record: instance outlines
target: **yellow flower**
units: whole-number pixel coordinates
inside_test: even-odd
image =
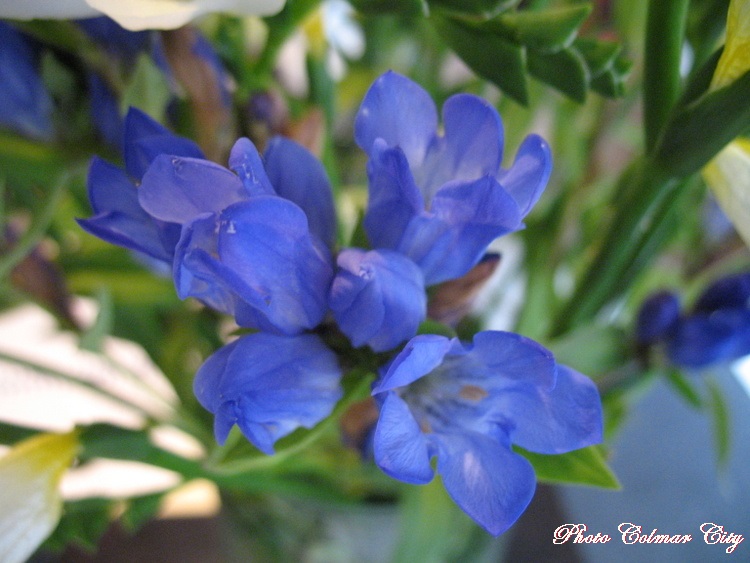
[[[750,139],[738,138],[722,150],[703,170],[704,180],[713,192],[720,205],[748,246],[750,246]],[[750,69],[750,0],[731,0],[727,18],[727,26],[725,47],[714,74],[711,88],[716,89],[726,86]]]
[[[59,491],[60,480],[78,452],[79,445],[75,431],[67,434],[40,434],[17,444],[0,459],[0,561],[7,563],[23,563],[51,533],[58,523],[62,509],[62,500]]]

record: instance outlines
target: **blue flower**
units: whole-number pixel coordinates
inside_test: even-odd
[[[636,321],[636,338],[639,344],[645,346],[653,344],[671,335],[679,322],[680,314],[680,302],[678,296],[668,291],[659,291],[646,299],[641,306]]]
[[[340,328],[356,348],[367,344],[376,352],[387,351],[415,335],[420,323],[426,318],[426,296],[422,273],[412,261],[397,252],[386,250],[365,251],[360,249],[350,248],[340,252],[337,259],[339,269],[331,287],[329,305]]]
[[[487,331],[476,334],[471,345],[437,335],[421,335],[413,338],[392,362],[374,388],[373,394],[380,403],[380,414],[374,435],[374,458],[379,467],[394,478],[414,484],[428,483],[433,477],[432,457],[437,455],[437,467],[447,491],[460,508],[491,533],[497,535],[508,529],[528,505],[535,491],[535,475],[529,462],[511,449],[512,443],[537,453],[559,454],[600,442],[602,438],[601,406],[597,390],[589,379],[567,367],[558,365],[549,351],[533,341],[512,333]]]
[[[331,189],[321,163],[303,148],[289,140],[278,138],[271,143],[266,155],[265,166],[253,144],[247,139],[240,139],[233,148],[229,163],[234,172],[206,160],[165,155],[158,156],[145,174],[138,192],[140,206],[155,220],[181,225],[181,235],[175,250],[173,272],[175,285],[181,298],[194,297],[223,312],[234,315],[239,325],[291,335],[318,326],[327,311],[327,296],[333,276],[332,256],[324,241],[335,239],[335,221]]]
[[[400,251],[421,266],[427,286],[465,275],[481,258],[494,238],[522,228],[522,221],[544,190],[551,171],[551,156],[547,143],[537,135],[529,135],[521,146],[510,169],[500,168],[503,154],[503,132],[501,120],[495,109],[482,99],[472,95],[460,94],[448,99],[443,108],[444,135],[439,134],[437,109],[427,92],[411,80],[389,71],[373,84],[362,103],[355,122],[355,137],[358,145],[368,153],[369,201],[364,224],[372,246]]]
[[[93,40],[99,44],[111,54],[119,58],[132,62],[137,56],[147,48],[151,31],[134,31],[126,30],[108,16],[100,16],[77,20],[76,24]]]
[[[215,437],[220,444],[224,443],[232,427],[236,424],[248,440],[266,454],[274,454],[274,442],[300,427],[310,428],[329,415],[342,395],[340,385],[341,373],[335,354],[327,348],[317,336],[310,334],[292,337],[279,336],[266,333],[255,333],[243,337],[223,347],[206,360],[198,372],[194,381],[194,391],[201,405],[215,415]]]
[[[648,299],[641,308],[639,315],[639,335],[642,331],[641,324],[655,326],[664,325],[669,328],[656,332],[654,337],[645,344],[664,343],[668,359],[677,366],[692,369],[700,369],[717,363],[734,360],[750,354],[750,271],[724,277],[711,284],[697,299],[691,312],[675,318],[676,296],[668,307],[668,315],[652,305],[659,301],[659,294]],[[673,319],[667,324],[664,319]]]
[[[144,254],[171,267],[174,251],[180,235],[180,225],[155,219],[140,206],[137,187],[149,165],[156,156],[165,152],[177,155],[202,158],[204,154],[193,141],[175,135],[141,111],[131,107],[125,119],[123,144],[124,148],[125,170],[96,157],[91,162],[87,182],[89,199],[95,216],[78,220],[79,225],[88,232],[106,241]]]
[[[0,21],[0,127],[6,127],[26,136],[42,140],[49,140],[53,137],[52,114],[53,106],[52,99],[45,87],[39,74],[39,59],[37,49],[33,41],[7,23]]]

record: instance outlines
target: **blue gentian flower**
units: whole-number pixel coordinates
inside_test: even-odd
[[[331,190],[321,163],[309,152],[289,140],[278,138],[271,143],[264,164],[254,145],[247,139],[240,139],[233,148],[229,163],[234,172],[203,159],[162,155],[156,157],[144,176],[138,192],[139,202],[143,210],[156,220],[181,226],[181,235],[175,251],[173,271],[175,285],[181,298],[194,297],[223,312],[234,315],[239,325],[291,335],[318,326],[327,311],[327,296],[333,276],[332,256],[324,241],[335,239],[335,222]]]
[[[551,171],[551,155],[547,144],[540,136],[530,135],[525,139],[509,169],[500,168],[503,155],[503,132],[501,119],[495,109],[482,99],[468,94],[454,95],[445,102],[442,119],[444,134],[438,133],[438,117],[436,107],[427,92],[411,80],[390,71],[379,78],[368,91],[356,117],[355,136],[357,144],[368,153],[369,200],[364,225],[373,248],[396,249],[421,266],[427,286],[465,275],[481,258],[487,247],[495,238],[522,228],[522,221],[544,190]]]
[[[199,369],[194,382],[194,391],[200,403],[215,416],[215,437],[220,444],[224,443],[232,427],[236,424],[248,440],[266,454],[274,454],[274,442],[300,427],[310,428],[329,415],[342,395],[340,384],[341,374],[335,354],[327,348],[320,338],[311,334],[289,337],[260,333],[244,336],[218,350]]]
[[[125,170],[95,156],[91,163],[87,182],[89,199],[95,215],[90,218],[77,220],[83,229],[106,241],[144,254],[171,267],[175,248],[180,236],[180,225],[155,219],[143,210],[138,200],[138,186],[147,168],[157,155],[167,152],[171,154],[201,158],[204,154],[194,142],[176,135],[138,109],[131,108],[125,118],[123,147],[124,145]]]
[[[0,127],[6,127],[25,136],[41,140],[50,140],[53,135],[52,115],[53,107],[52,98],[45,87],[39,74],[39,62],[38,51],[32,40],[7,23],[0,21]]]
[[[146,50],[151,35],[151,31],[131,31],[125,29],[112,19],[106,16],[100,16],[91,18],[76,20],[76,24],[94,41],[99,44],[111,54],[119,58],[130,61],[136,58],[138,54]]]
[[[678,297],[668,292],[659,292],[644,301],[638,315],[636,336],[640,344],[648,345],[663,344],[668,358],[676,366],[691,369],[699,369],[718,363],[734,360],[750,354],[750,271],[721,278],[706,288],[696,301],[690,312],[680,313]]]
[[[354,248],[341,250],[337,258],[338,272],[331,287],[329,305],[340,328],[356,348],[367,344],[376,352],[387,351],[415,335],[420,324],[426,317],[426,295],[422,273],[412,261],[399,253],[388,250],[378,250],[366,251]]]
[[[374,435],[374,455],[377,465],[390,476],[409,483],[424,484],[433,478],[432,457],[437,456],[437,467],[447,491],[459,507],[489,532],[497,535],[508,529],[526,508],[535,491],[535,474],[529,462],[510,448],[514,444],[537,453],[559,454],[600,442],[602,438],[602,414],[598,391],[589,379],[567,367],[556,364],[551,352],[529,339],[507,332],[488,331],[477,333],[471,345],[465,345],[456,339],[433,335],[415,336],[392,362],[374,388],[373,394],[380,404],[380,413]]]

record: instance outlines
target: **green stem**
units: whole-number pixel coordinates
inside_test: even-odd
[[[55,215],[64,196],[71,177],[70,173],[64,173],[59,181],[55,183],[41,212],[30,228],[20,239],[5,255],[0,262],[0,279],[6,278],[17,265],[31,252],[44,236]]]
[[[648,9],[644,69],[644,120],[646,151],[650,153],[656,146],[660,135],[681,92],[680,62],[682,53],[689,0],[651,0]]]

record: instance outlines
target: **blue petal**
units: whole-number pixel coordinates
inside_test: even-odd
[[[440,189],[433,199],[431,213],[420,216],[412,220],[402,238],[398,250],[408,256],[419,265],[425,276],[427,286],[463,276],[480,261],[490,243],[498,237],[520,228],[522,220],[515,202],[492,177],[487,176],[472,182],[449,184]]]
[[[459,434],[441,434],[436,436],[439,446],[437,471],[441,476],[446,490],[459,507],[487,531],[496,536],[506,531],[522,514],[532,499],[535,489],[535,474],[529,462],[519,455],[512,452],[508,445],[478,433],[468,432]]]
[[[125,132],[124,149],[125,168],[129,176],[137,180],[142,178],[152,161],[160,154],[167,154],[195,158],[204,158],[204,154],[195,142],[185,138],[177,136],[139,109],[131,107],[126,115],[124,128]]]
[[[133,59],[146,48],[150,33],[146,31],[133,32],[123,28],[116,22],[107,16],[93,17],[74,21],[86,34],[112,54],[128,59]]]
[[[260,195],[272,195],[276,193],[266,173],[263,163],[255,145],[248,138],[240,138],[235,143],[232,148],[229,159],[229,168],[233,170],[238,176],[242,182],[249,196]]]
[[[427,439],[420,429],[406,403],[394,392],[387,392],[384,400],[380,408],[380,413],[373,439],[374,457],[376,463],[387,475],[405,482],[417,484],[425,484],[432,480],[434,475],[430,462],[430,450]]]
[[[333,248],[336,238],[336,214],[331,186],[322,163],[301,145],[282,137],[275,137],[269,142],[264,155],[266,162],[266,172],[277,194],[297,204],[307,215],[311,232],[321,239],[329,248]]]
[[[636,325],[636,338],[640,344],[649,345],[669,336],[678,323],[680,315],[680,300],[673,292],[661,291],[651,296],[643,302],[637,316]]]
[[[474,334],[473,345],[467,354],[466,371],[460,376],[468,382],[483,381],[482,386],[491,391],[496,384],[500,388],[512,382],[521,382],[548,389],[555,385],[557,369],[553,354],[547,349],[531,339],[514,333],[499,331],[484,331]]]
[[[114,94],[102,78],[97,73],[88,73],[87,77],[91,104],[91,120],[101,139],[112,147],[122,149],[124,134],[124,123],[119,111],[119,103]]]
[[[219,259],[226,269],[233,271],[241,282],[234,287],[239,296],[252,304],[258,295],[263,295],[267,305],[264,313],[271,325],[258,326],[259,319],[252,310],[237,309],[237,321],[242,325],[293,334],[305,329],[312,329],[321,322],[327,309],[327,296],[333,276],[331,258],[324,249],[316,245],[308,230],[306,217],[300,208],[288,200],[273,196],[259,196],[229,207],[222,213],[218,244]]]
[[[689,368],[701,368],[715,363],[739,358],[750,353],[750,309],[724,309],[708,313],[696,313],[680,321],[668,343],[667,354],[674,364]]]
[[[338,256],[339,271],[331,287],[329,305],[339,326],[355,347],[367,344],[376,352],[385,351],[414,336],[420,324],[426,316],[426,297],[422,275],[417,266],[407,258],[395,252],[386,250],[366,252],[358,249],[345,249]]]
[[[695,311],[703,311],[708,312],[726,308],[746,308],[750,297],[750,272],[743,272],[722,278],[711,284],[699,297],[694,307]]]
[[[216,231],[219,218],[214,214],[205,214],[183,226],[180,240],[176,247],[173,268],[173,277],[178,296],[183,299],[193,296],[218,311],[231,315],[235,314],[236,296],[232,289],[231,281],[226,279],[225,273],[214,257],[217,253],[217,240]]]
[[[247,197],[242,183],[235,174],[224,168],[207,160],[187,158],[163,154],[156,157],[144,176],[139,191],[139,201],[144,210],[154,217],[164,221],[184,223],[203,213],[215,213]]]
[[[501,395],[497,401],[499,412],[512,423],[513,428],[509,431],[511,442],[531,451],[546,454],[559,454],[602,442],[602,413],[600,397],[594,383],[587,377],[566,366],[559,365],[557,383],[551,390],[538,385],[521,384]]]
[[[413,179],[406,157],[400,148],[387,149],[382,142],[377,142],[368,163],[369,193],[367,209],[364,221],[364,226],[371,244],[377,248],[396,249],[413,218],[424,210],[424,202],[422,196]]]
[[[53,107],[52,99],[41,78],[38,68],[38,56],[33,42],[9,24],[0,21],[0,105],[0,126],[8,127],[24,135],[41,140],[50,140],[53,135],[52,115]]]
[[[510,169],[499,174],[498,179],[503,188],[514,198],[520,210],[521,217],[525,217],[542,194],[550,177],[552,166],[552,158],[550,149],[546,141],[538,135],[529,135],[524,141],[518,151],[513,164]]]
[[[165,238],[164,227],[154,221],[139,205],[137,189],[128,179],[122,170],[96,157],[92,161],[88,176],[88,189],[90,201],[96,215],[90,218],[78,220],[79,225],[88,232],[108,242],[146,254],[154,258],[167,262],[171,261],[173,245],[169,246]]]
[[[494,176],[499,172],[503,149],[503,131],[500,117],[495,109],[487,102],[479,97],[468,94],[458,94],[448,99],[443,107],[443,121],[446,135],[430,145],[423,164],[418,167],[412,166],[416,182],[428,202],[446,182],[459,181],[472,181],[487,175]]]
[[[369,89],[362,103],[355,120],[355,141],[369,155],[377,138],[383,139],[389,147],[401,147],[411,166],[420,166],[428,146],[434,139],[438,123],[435,105],[428,93],[416,83],[397,73],[389,71],[377,79]]]
[[[410,340],[390,364],[386,372],[373,388],[373,395],[407,385],[428,374],[440,365],[445,357],[458,341],[437,335],[418,335]]]
[[[330,414],[342,394],[340,384],[341,372],[335,356],[316,335],[285,337],[262,332],[244,336],[216,352],[199,369],[194,382],[195,393],[202,405],[217,416],[215,428],[221,442],[235,422],[250,441],[265,453],[272,454],[275,441],[300,427],[310,428]]]

